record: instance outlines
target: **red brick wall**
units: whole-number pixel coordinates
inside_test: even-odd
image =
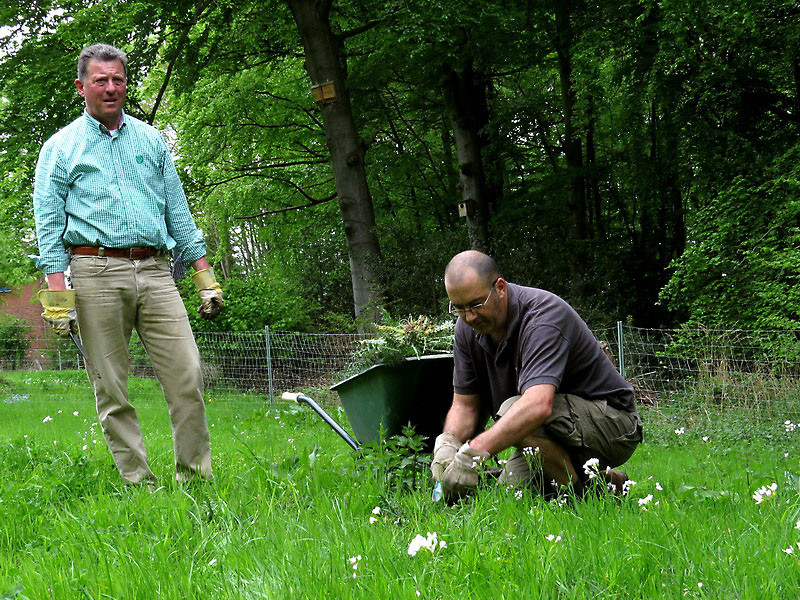
[[[43,361],[42,349],[44,340],[50,335],[49,328],[41,317],[42,308],[38,300],[31,301],[41,286],[41,282],[27,284],[22,288],[0,293],[0,312],[14,316],[22,320],[31,328],[28,337],[32,342],[28,354],[28,360],[32,363],[37,360]]]

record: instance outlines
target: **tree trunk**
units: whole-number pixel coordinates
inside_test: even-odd
[[[567,0],[555,0],[553,4],[555,8],[555,20],[556,28],[555,39],[564,121],[564,152],[569,180],[568,209],[571,219],[571,237],[578,240],[586,240],[586,213],[585,184],[582,172],[582,142],[576,131],[574,115],[576,103],[576,95],[572,79],[572,44],[573,36],[571,20],[571,2]]]
[[[568,238],[572,241],[569,266],[570,272],[570,287],[576,300],[586,294],[585,281],[588,260],[584,242],[587,238],[585,178],[583,173],[582,142],[575,125],[576,94],[572,78],[573,29],[571,24],[573,4],[572,0],[553,0],[555,16],[555,27],[554,46],[556,51],[563,113],[564,129],[563,151],[566,164],[566,173],[569,184],[567,203],[567,210],[569,217]]]
[[[490,199],[486,189],[486,180],[481,149],[483,145],[479,132],[489,119],[485,106],[485,86],[480,85],[469,61],[464,73],[458,73],[445,63],[441,84],[444,100],[453,131],[459,166],[459,178],[462,200],[470,210],[466,220],[472,248],[485,252],[490,252],[490,236],[488,227]]]
[[[320,106],[328,147],[330,151],[334,177],[349,253],[355,315],[361,322],[374,323],[380,318],[378,308],[381,302],[382,281],[377,269],[380,251],[375,229],[374,209],[367,182],[364,158],[366,148],[356,130],[346,82],[346,75],[339,47],[340,41],[330,28],[329,14],[332,0],[287,0],[303,44],[305,53],[305,67],[314,85],[332,82],[336,100]]]
[[[594,139],[595,126],[594,99],[591,94],[588,99],[587,108],[588,112],[587,119],[586,144],[586,161],[590,171],[590,185],[589,189],[590,193],[593,218],[593,226],[598,238],[604,241],[606,238],[606,231],[602,211],[602,206],[599,182],[600,176],[596,158],[596,151]]]

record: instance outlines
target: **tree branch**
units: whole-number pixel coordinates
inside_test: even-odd
[[[344,40],[356,36],[369,30],[373,28],[382,23],[382,20],[375,20],[366,23],[360,26],[345,32],[339,33],[337,36],[339,40]]]
[[[204,3],[197,4],[193,15],[189,22],[185,24],[173,55],[168,64],[164,79],[157,95],[151,112],[147,119],[149,124],[153,124],[158,109],[168,86],[173,69],[182,51],[183,46],[188,39],[190,31],[202,15],[212,4],[212,0],[205,0]]]
[[[302,205],[298,205],[266,211],[256,214],[247,216],[233,217],[237,220],[244,220],[253,219],[273,214],[275,214],[302,209],[317,205],[327,202],[336,198],[339,195],[335,192],[330,195],[321,199],[312,199],[312,201]]]

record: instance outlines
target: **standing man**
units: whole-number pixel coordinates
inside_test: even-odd
[[[203,399],[203,384],[199,354],[182,301],[171,276],[168,252],[194,266],[193,278],[202,301],[199,311],[204,318],[214,318],[224,306],[221,289],[205,256],[205,245],[195,225],[167,146],[157,130],[123,112],[127,82],[127,55],[115,47],[99,43],[86,48],[79,54],[76,87],[86,106],[84,114],[44,142],[36,169],[34,208],[40,257],[37,266],[46,274],[48,289],[40,292],[44,318],[60,336],[76,332],[76,318],[87,354],[96,371],[87,371],[94,389],[99,420],[114,460],[126,484],[154,483],[134,407],[128,401],[127,380],[129,363],[128,346],[133,328],[138,332],[166,396],[172,428],[177,481],[184,481],[193,475],[212,478],[209,435]],[[66,289],[65,271],[70,267],[72,289]]]
[[[548,291],[506,283],[493,259],[478,251],[466,251],[454,256],[445,270],[445,286],[450,302],[450,312],[459,317],[455,329],[454,358],[454,398],[441,435],[436,440],[431,470],[435,480],[442,482],[445,495],[451,499],[461,497],[478,484],[477,467],[494,454],[512,446],[516,449],[502,470],[500,481],[510,485],[527,484],[542,471],[546,482],[554,481],[561,486],[571,485],[579,495],[590,472],[602,478],[619,492],[628,476],[613,468],[626,462],[642,439],[641,421],[635,409],[632,386],[622,378],[579,315],[562,299]],[[495,414],[495,424],[484,431],[481,415]]]

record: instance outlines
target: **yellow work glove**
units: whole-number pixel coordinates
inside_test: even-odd
[[[473,489],[477,487],[479,480],[479,474],[484,462],[491,456],[488,452],[476,450],[467,443],[462,445],[444,472],[442,481],[444,496],[449,502],[464,497]]]
[[[441,482],[443,473],[452,461],[462,444],[461,440],[451,433],[445,432],[436,437],[432,458],[431,467],[431,471],[433,478],[436,482]]]
[[[70,289],[64,290],[47,290],[43,289],[39,291],[38,297],[43,308],[42,317],[49,324],[56,334],[63,337],[68,337],[71,332],[76,332],[77,315],[75,308],[75,290]]]
[[[221,287],[217,282],[212,268],[200,270],[195,272],[192,276],[195,285],[202,302],[198,310],[199,315],[206,319],[213,319],[219,314],[224,306],[223,294]]]

